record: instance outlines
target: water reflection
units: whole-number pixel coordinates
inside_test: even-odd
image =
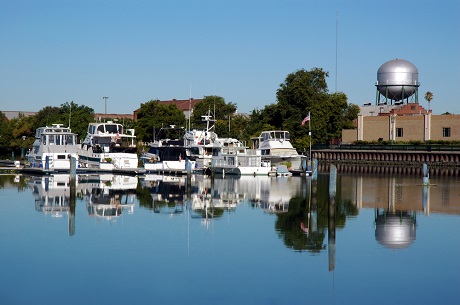
[[[44,214],[56,218],[67,216],[68,220],[69,235],[75,235],[75,214],[76,198],[83,199],[86,203],[87,212],[89,216],[95,217],[98,221],[102,219],[113,222],[126,211],[130,214],[134,213],[134,208],[136,196],[137,177],[114,175],[80,175],[72,182],[69,174],[60,174],[56,175],[34,176],[26,177],[27,185],[33,192],[35,210]]]
[[[386,209],[375,209],[375,236],[378,243],[388,248],[395,249],[400,249],[409,247],[415,240],[416,216],[415,212],[411,211],[401,211],[393,212]]]
[[[141,177],[139,186],[137,192],[140,206],[147,209],[152,210],[156,213],[163,214],[167,214],[172,216],[184,213],[184,205],[186,190],[186,177],[182,176],[174,176],[149,174]]]
[[[29,187],[32,188],[34,199],[35,210],[44,214],[59,218],[62,217],[70,212],[70,182],[69,175],[56,175],[54,176],[31,177],[28,183]]]
[[[274,229],[285,246],[295,251],[308,251],[314,254],[335,247],[336,237],[335,230],[345,229],[346,222],[357,217],[362,209],[371,208],[376,212],[373,221],[375,228],[375,239],[378,244],[393,249],[405,249],[416,241],[416,213],[425,213],[460,214],[460,195],[452,190],[456,188],[458,181],[451,179],[423,186],[421,178],[400,176],[349,175],[343,173],[337,176],[335,196],[332,201],[330,196],[331,176],[323,172],[317,179],[297,177],[262,177],[218,178],[212,179],[201,175],[193,176],[189,180],[184,176],[147,175],[139,177],[112,175],[79,175],[75,186],[77,197],[85,201],[88,215],[99,220],[103,219],[113,222],[125,213],[133,214],[136,201],[142,209],[152,210],[155,214],[166,214],[172,217],[185,214],[192,219],[200,219],[204,225],[208,225],[210,221],[220,219],[226,213],[234,213],[240,205],[246,204],[275,218]],[[53,217],[69,216],[69,235],[75,234],[75,198],[72,203],[70,180],[68,175],[54,175],[56,176],[28,177],[28,185],[33,191],[35,210]],[[326,244],[326,233],[329,239]]]
[[[138,181],[137,177],[108,174],[103,175],[80,175],[78,181],[78,189],[86,204],[88,215],[97,219],[98,221],[102,219],[113,222],[117,220],[126,210],[128,214],[133,214],[135,202],[137,185]]]

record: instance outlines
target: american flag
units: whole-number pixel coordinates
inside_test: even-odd
[[[304,126],[306,122],[310,121],[310,112],[303,120],[301,124],[303,126]]]

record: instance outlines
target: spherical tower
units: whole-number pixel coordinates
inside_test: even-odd
[[[415,65],[406,60],[400,59],[399,58],[385,62],[378,70],[376,86],[377,90],[376,95],[376,104],[403,104],[405,100],[406,103],[413,102],[418,104],[418,88],[420,84],[418,81],[418,70]]]

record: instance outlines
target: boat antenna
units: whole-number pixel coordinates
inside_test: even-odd
[[[69,118],[68,126],[70,129],[71,115],[71,110],[73,101],[71,101],[70,105]]]
[[[188,131],[192,130],[191,129],[191,102],[192,98],[191,96],[191,92],[192,88],[190,83],[189,94],[189,106],[188,123]]]

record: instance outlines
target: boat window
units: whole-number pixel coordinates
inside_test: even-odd
[[[56,145],[61,145],[61,135],[57,135],[55,136],[56,140]]]
[[[42,145],[47,145],[47,141],[46,136],[42,135],[41,138],[41,142],[44,144]]]
[[[118,131],[117,125],[113,124],[114,125],[105,125],[106,129],[107,132],[110,133],[115,133],[115,135]]]
[[[88,129],[88,133],[93,134],[95,133],[95,126],[91,125],[90,125]]]
[[[284,136],[286,140],[290,140],[290,136],[289,132],[285,132],[285,135]]]
[[[98,132],[104,133],[105,132],[104,127],[104,125],[99,125],[97,129]]]
[[[284,132],[280,132],[282,131],[278,132],[275,132],[275,138],[276,140],[280,140],[284,139]]]
[[[65,137],[65,141],[66,145],[74,145],[75,141],[74,140],[74,136],[72,135],[66,135]]]
[[[55,139],[54,140],[54,135],[48,135],[47,138],[48,136],[49,145],[54,145]]]
[[[59,155],[58,154],[57,159],[66,159],[66,155]]]
[[[96,137],[94,138],[94,142],[95,144],[104,145],[109,145],[111,141],[111,138],[109,137]]]
[[[264,141],[269,140],[270,136],[270,134],[268,133],[263,133],[262,136]]]

